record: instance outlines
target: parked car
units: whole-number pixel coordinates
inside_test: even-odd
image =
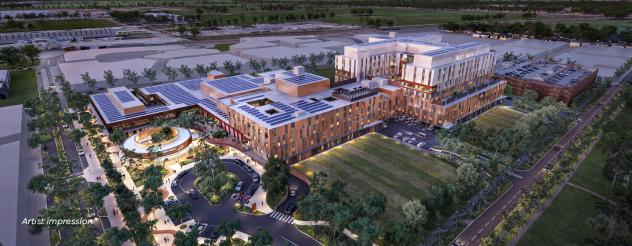
[[[294,204],[289,205],[285,210],[284,213],[289,215],[293,215],[296,210],[297,210],[298,206]]]
[[[176,187],[178,185],[178,181],[177,180],[173,180],[171,183],[172,188],[173,187]]]
[[[417,145],[418,148],[421,148],[427,144],[424,142],[419,142]]]
[[[419,132],[415,135],[422,138],[428,137],[427,136],[427,134],[423,132]]]
[[[252,175],[253,182],[259,182],[259,177],[256,173]]]
[[[197,200],[200,196],[200,194],[195,190],[191,190],[190,192],[189,190],[189,195],[192,199]]]
[[[561,148],[561,146],[557,145],[555,147],[554,145],[554,150],[557,151],[559,151]]]
[[[80,149],[78,150],[77,151],[78,155],[79,155],[82,156],[80,155],[85,155],[84,151]]]
[[[407,137],[405,137],[401,140],[404,142],[409,142],[407,141],[411,138]]]
[[[197,229],[198,233],[202,234],[205,231],[209,228],[209,225],[205,223],[196,222],[193,227],[195,229]]]
[[[245,168],[247,172],[253,172],[253,170],[249,165],[245,165],[244,168]]]
[[[217,230],[216,226],[212,225],[209,225],[207,231],[210,232],[210,233],[208,237],[211,239],[215,240],[219,238],[219,234]]]
[[[289,193],[290,197],[295,197],[296,195],[296,190],[294,189],[290,189],[290,192]]]
[[[241,191],[243,184],[242,180],[241,182],[240,180],[235,187],[235,191],[237,192]]]

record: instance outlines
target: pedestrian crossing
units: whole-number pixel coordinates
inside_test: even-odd
[[[274,219],[287,223],[292,224],[293,222],[293,218],[292,216],[281,213],[282,212],[273,211],[270,215],[269,213],[269,217],[271,217]]]

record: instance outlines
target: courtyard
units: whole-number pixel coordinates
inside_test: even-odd
[[[326,172],[329,182],[339,179],[347,183],[347,191],[354,200],[371,193],[382,193],[388,198],[387,211],[383,218],[402,218],[401,205],[407,201],[413,199],[421,199],[432,185],[439,185],[456,180],[456,168],[447,162],[420,151],[380,134],[371,133],[313,157],[297,164],[292,167],[310,177],[319,172]]]

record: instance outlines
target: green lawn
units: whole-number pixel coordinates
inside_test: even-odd
[[[7,99],[0,99],[0,107],[15,105],[19,104],[23,104],[29,99],[34,98],[38,96],[37,82],[36,80],[35,69],[32,68],[24,71],[19,71],[13,70],[9,72],[10,74],[11,80],[10,84],[9,95]]]
[[[34,26],[31,29],[27,28],[27,23],[24,24],[24,28],[9,28],[5,26],[0,26],[0,32],[19,32],[34,31],[57,30],[75,29],[84,28],[95,28],[116,26],[117,24],[111,20],[103,19],[78,19],[74,20],[56,20],[36,21],[28,22]]]
[[[214,49],[216,49],[220,51],[228,51],[230,46],[233,44],[215,44]]]
[[[591,217],[597,215],[596,203],[600,201],[600,199],[586,192],[571,186],[566,186],[554,202],[544,213],[531,227],[518,243],[518,246],[562,245],[584,245],[583,236],[588,234],[590,230],[586,224],[586,220]]]
[[[472,121],[476,126],[484,128],[491,128],[491,127],[500,129],[504,128],[508,128],[514,125],[514,123],[526,114],[506,107],[500,106],[499,107],[495,107],[479,116]]]
[[[377,133],[373,133],[361,137],[292,166],[296,169],[311,177],[318,172],[325,172],[330,182],[339,179],[347,182],[347,192],[354,198],[358,198],[370,193],[381,193],[387,196],[388,200],[387,207],[387,212],[384,216],[385,219],[401,217],[401,205],[405,202],[412,199],[421,199],[431,185],[439,185],[456,179],[456,168],[450,164],[440,159],[428,155]]]
[[[370,18],[374,19],[378,18],[383,19],[388,19],[393,20],[395,25],[415,25],[438,24],[442,24],[450,21],[461,22],[461,16],[467,14],[471,15],[484,14],[494,14],[486,11],[486,13],[473,11],[448,11],[434,10],[414,9],[396,8],[386,7],[382,8],[378,7],[373,7],[374,12]],[[350,14],[350,8],[344,8],[338,11],[334,17],[324,21],[345,24],[361,25],[366,24],[366,17],[361,16],[357,16]],[[515,14],[509,13],[505,19],[514,19],[519,18],[519,14]]]

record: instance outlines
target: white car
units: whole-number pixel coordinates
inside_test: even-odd
[[[407,141],[411,138],[407,137],[405,137],[401,140],[404,142],[409,142]]]
[[[424,142],[419,142],[417,145],[418,148],[421,148],[427,144]]]

